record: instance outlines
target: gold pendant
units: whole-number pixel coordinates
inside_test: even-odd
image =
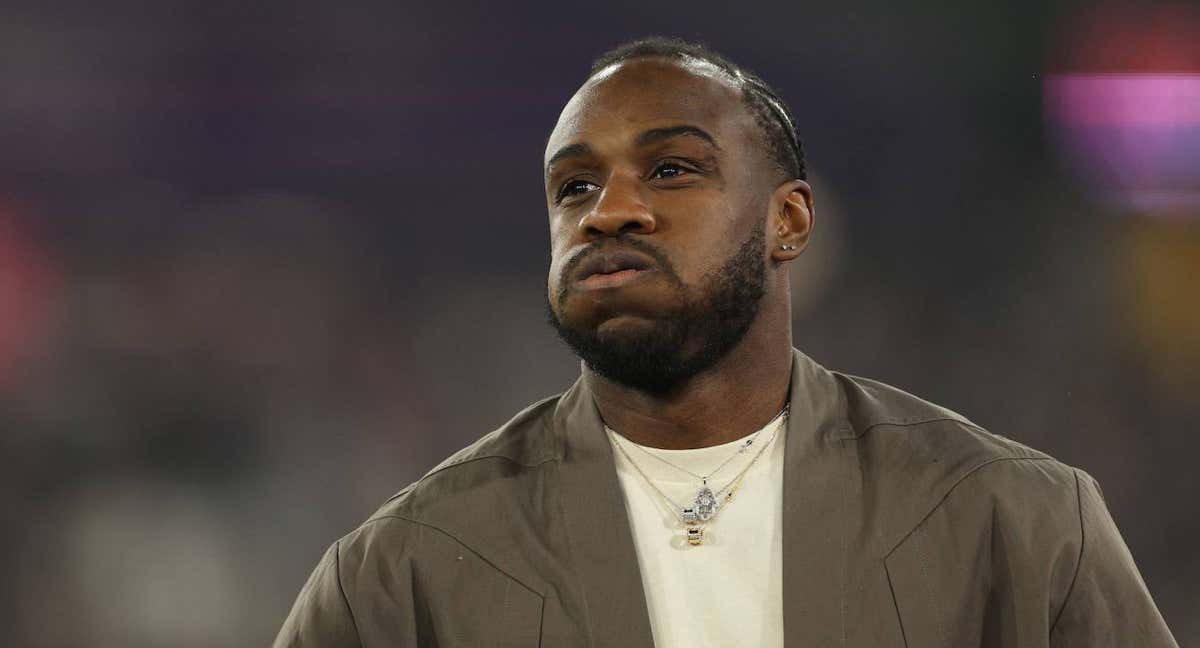
[[[695,546],[701,544],[703,539],[703,527],[697,526],[687,526],[687,535],[689,544]]]

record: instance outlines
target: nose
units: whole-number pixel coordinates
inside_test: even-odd
[[[654,231],[656,226],[655,219],[648,204],[644,200],[641,192],[639,178],[614,172],[592,208],[579,222],[579,229],[585,238],[590,241],[605,236],[615,236],[626,233],[648,234]]]

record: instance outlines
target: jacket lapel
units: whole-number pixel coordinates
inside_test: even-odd
[[[653,641],[641,576],[622,491],[617,475],[611,447],[603,429],[603,423],[590,392],[581,377],[561,398],[554,419],[557,434],[563,443],[563,456],[559,466],[561,497],[573,567],[576,572],[590,636],[594,646],[653,647]]]
[[[845,416],[845,403],[833,374],[793,348],[793,366],[790,390],[791,406],[786,437],[782,521],[783,615],[785,646],[840,646],[846,643],[846,586],[849,555],[846,549],[852,533],[850,512],[859,500],[853,432]]]
[[[845,404],[834,375],[794,348],[790,390],[791,407],[786,435],[782,515],[783,615],[785,646],[827,646],[846,644],[846,590],[851,513],[860,500],[852,429],[845,416]],[[611,448],[590,392],[581,377],[561,398],[554,417],[555,431],[564,448],[559,475],[567,535],[589,631],[594,646],[654,646],[635,547]]]

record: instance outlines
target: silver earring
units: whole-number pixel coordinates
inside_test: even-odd
[[[795,250],[797,246],[786,244],[781,244],[781,249],[786,251],[789,250]]]

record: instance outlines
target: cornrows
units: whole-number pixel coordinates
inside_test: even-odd
[[[724,71],[741,87],[744,102],[758,125],[769,156],[781,173],[789,179],[807,179],[806,165],[803,145],[797,134],[790,111],[778,93],[759,77],[704,45],[675,38],[652,36],[624,43],[600,55],[592,64],[589,77],[616,63],[643,58],[694,59],[706,62]]]

